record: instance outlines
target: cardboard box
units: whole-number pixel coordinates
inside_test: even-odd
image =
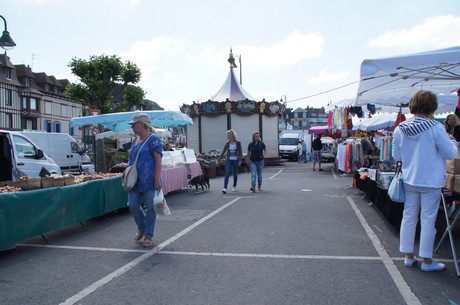
[[[445,181],[445,185],[444,183],[445,188],[449,190],[454,191],[455,187],[455,180],[456,175],[449,173],[447,173],[446,176]],[[457,180],[460,180],[458,177]],[[460,181],[456,183],[458,184]]]
[[[458,150],[458,153],[456,159],[452,160],[446,160],[446,172],[452,174],[460,174],[460,150]]]
[[[447,173],[446,175],[445,184],[445,188],[451,191],[453,191],[459,193],[460,193],[460,175],[456,175]]]

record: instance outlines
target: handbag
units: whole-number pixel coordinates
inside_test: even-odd
[[[388,194],[391,200],[395,202],[404,203],[405,201],[405,195],[404,191],[402,175],[401,170],[401,165],[402,165],[401,161],[397,161],[396,173],[391,182],[388,189]]]
[[[122,178],[122,186],[123,190],[128,191],[128,192],[132,190],[137,182],[138,176],[136,166],[139,155],[140,152],[143,146],[147,141],[147,140],[150,136],[143,142],[143,143],[139,149],[136,156],[134,163],[130,166],[129,166],[123,171]]]

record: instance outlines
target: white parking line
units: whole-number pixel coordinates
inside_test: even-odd
[[[280,170],[276,173],[267,179],[273,179],[278,175],[283,172],[283,169]]]
[[[160,251],[160,250],[169,245],[195,228],[206,221],[241,199],[242,198],[238,197],[212,212],[198,221],[167,240],[151,250],[130,262],[111,273],[106,276],[98,281],[87,287],[65,301],[60,304],[70,304],[74,304],[114,279],[125,273],[142,262]]]
[[[419,300],[411,290],[409,286],[400,273],[393,261],[389,256],[386,250],[361,213],[354,202],[351,196],[348,196],[347,199],[355,213],[368,236],[372,242],[375,249],[379,255],[384,265],[407,304],[412,305],[421,305],[421,302]]]

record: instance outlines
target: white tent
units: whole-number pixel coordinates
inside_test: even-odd
[[[381,129],[388,129],[393,127],[395,123],[397,115],[397,113],[381,113],[383,114],[376,115],[370,118],[361,120],[359,123],[353,125],[353,130],[372,131],[378,130]]]
[[[429,90],[439,95],[440,104],[444,103],[457,104],[456,95],[452,96],[460,87],[460,47],[449,48],[419,53],[387,58],[377,59],[368,59],[363,61],[361,65],[360,82],[357,97],[353,105],[364,105],[368,103],[375,104],[398,105],[407,103],[412,95],[419,90]]]

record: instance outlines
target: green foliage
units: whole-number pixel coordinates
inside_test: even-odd
[[[124,111],[128,110],[130,106],[141,104],[144,98],[145,93],[140,87],[132,86],[140,81],[141,75],[140,69],[133,63],[129,61],[123,63],[119,57],[115,55],[94,55],[88,60],[73,58],[68,66],[71,68],[72,73],[79,78],[79,83],[73,83],[68,86],[66,90],[66,96],[72,99],[80,101],[85,104],[94,109],[101,109],[101,114],[119,111]],[[114,93],[115,89],[120,87],[124,89],[123,100],[114,102]]]

